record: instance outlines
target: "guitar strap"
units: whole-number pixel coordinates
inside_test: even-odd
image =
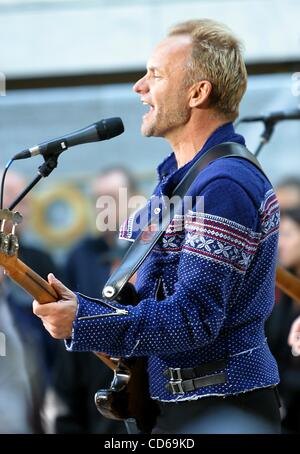
[[[252,153],[244,146],[240,144],[232,142],[224,142],[226,143],[216,145],[208,150],[202,155],[198,159],[183,178],[173,190],[172,197],[177,196],[171,212],[167,210],[162,214],[162,218],[158,223],[156,220],[156,229],[154,232],[147,228],[151,225],[153,226],[153,221],[151,218],[141,231],[136,239],[125,255],[119,267],[113,273],[105,284],[102,294],[105,299],[110,300],[116,299],[125,285],[141,265],[167,228],[176,212],[182,211],[182,200],[198,175],[209,163],[218,159],[223,158],[237,157],[245,159],[249,161],[261,171],[265,175],[258,161]],[[144,235],[147,229],[148,234]]]

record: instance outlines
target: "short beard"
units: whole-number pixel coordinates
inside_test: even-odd
[[[178,106],[176,110],[175,109],[170,113],[160,112],[158,111],[155,121],[151,124],[146,126],[142,125],[141,131],[143,136],[148,137],[164,137],[168,133],[174,129],[187,123],[190,117],[190,112],[186,109],[182,109]]]

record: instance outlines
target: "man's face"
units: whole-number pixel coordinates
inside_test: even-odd
[[[166,137],[166,138],[186,124],[190,117],[190,109],[188,105],[188,89],[185,85],[184,80],[186,72],[186,68],[191,50],[191,38],[186,35],[179,35],[166,38],[157,46],[148,62],[146,75],[142,78],[134,85],[133,90],[141,96],[141,101],[145,104],[149,106],[149,110],[143,117],[141,129],[142,134],[146,136]]]

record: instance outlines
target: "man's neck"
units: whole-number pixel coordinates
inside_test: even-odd
[[[201,150],[207,140],[216,129],[229,121],[222,119],[211,119],[208,121],[197,121],[199,122],[191,121],[183,126],[181,130],[177,131],[170,136],[166,138],[169,142],[175,154],[178,168],[182,167],[194,158],[197,153]]]

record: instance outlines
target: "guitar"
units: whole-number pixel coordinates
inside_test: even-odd
[[[282,267],[281,266],[277,266],[276,271],[276,286],[291,298],[295,300],[296,302],[300,304],[300,279],[293,275],[293,274]]]
[[[93,353],[108,367],[113,371],[114,375],[110,388],[106,390],[99,390],[94,397],[97,408],[102,415],[108,418],[127,421],[134,420],[139,431],[150,434],[158,414],[158,404],[151,399],[149,394],[148,377],[146,371],[145,358],[114,358],[100,352]],[[19,243],[15,231],[15,227],[20,221],[20,213],[13,213],[6,209],[0,211],[1,228],[0,233],[0,264],[5,270],[7,275],[43,305],[59,299],[56,292],[47,281],[42,278],[18,258]],[[282,291],[300,303],[300,280],[278,265],[276,272],[276,284]],[[138,304],[138,298],[134,288],[130,283],[121,291],[121,297],[119,301],[124,304],[130,300],[130,304]],[[13,222],[12,233],[4,234],[4,224],[8,221]]]
[[[100,413],[107,418],[135,422],[138,431],[150,434],[158,414],[158,405],[149,397],[148,376],[146,370],[145,358],[132,358],[128,359],[112,358],[104,353],[94,352],[97,357],[108,367],[113,371],[113,378],[110,389],[100,390],[95,394],[95,404]],[[0,211],[0,264],[4,269],[6,274],[41,304],[45,304],[57,301],[59,298],[52,286],[18,258],[19,243],[15,230],[16,225],[20,223],[22,218],[20,214],[5,209]],[[123,305],[125,300],[131,304],[137,304],[138,298],[133,286],[129,283],[122,293],[124,300],[120,300]],[[4,225],[9,222],[13,224],[11,233],[4,233]]]

